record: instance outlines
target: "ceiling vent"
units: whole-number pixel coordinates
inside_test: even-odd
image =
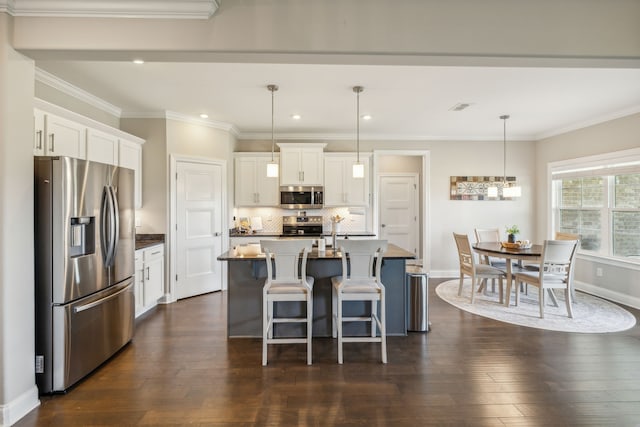
[[[449,109],[451,111],[462,111],[472,105],[472,103],[458,103]]]

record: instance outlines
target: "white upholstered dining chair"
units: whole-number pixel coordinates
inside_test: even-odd
[[[312,247],[313,240],[305,239],[294,239],[290,240],[260,240],[261,247],[266,256],[267,278],[263,287],[263,321],[262,366],[267,365],[268,344],[307,343],[307,364],[312,365],[312,342],[313,302],[312,293],[314,278],[306,276],[306,266],[307,256]],[[297,301],[306,303],[306,315],[302,317],[276,317],[274,307],[276,302]],[[278,323],[306,323],[306,337],[286,337],[274,338],[274,326]]]
[[[338,363],[343,364],[343,342],[381,342],[381,363],[387,363],[386,339],[386,325],[385,288],[381,280],[382,257],[389,243],[385,240],[350,240],[344,239],[338,241],[336,245],[340,248],[342,263],[342,276],[332,277],[333,337],[338,339]],[[343,316],[343,305],[344,301],[370,301],[370,315],[354,316]],[[370,322],[370,336],[343,336],[343,322]],[[380,313],[378,316],[378,302],[380,307]]]
[[[471,303],[474,303],[475,288],[477,285],[486,286],[486,280],[491,279],[498,279],[499,283],[499,291],[500,303],[503,303],[503,295],[504,291],[503,280],[506,276],[505,272],[488,264],[476,263],[474,255],[472,251],[467,234],[459,234],[454,232],[453,234],[457,247],[459,258],[460,278],[460,282],[458,291],[458,295],[461,296],[464,280],[464,276],[469,276],[472,282],[471,291]]]
[[[540,263],[538,267],[538,271],[523,271],[516,273],[515,277],[516,283],[525,283],[538,287],[540,318],[544,318],[545,294],[547,291],[555,302],[552,289],[565,289],[565,299],[568,317],[573,318],[572,305],[572,273],[577,244],[577,240],[545,240]],[[516,305],[519,304],[519,294],[516,292]]]

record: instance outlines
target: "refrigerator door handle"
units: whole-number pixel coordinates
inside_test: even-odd
[[[73,308],[74,313],[79,313],[100,305],[107,301],[116,297],[122,293],[128,290],[127,285],[118,291],[109,295],[87,304]]]
[[[112,214],[113,222],[111,242],[111,258],[110,264],[114,264],[119,242],[119,229],[120,223],[119,212],[119,208],[114,186],[109,186],[111,198]]]
[[[101,200],[100,213],[100,245],[103,257],[103,262],[106,268],[108,267],[110,262],[110,246],[109,241],[110,233],[108,221],[109,211],[109,196],[108,187],[104,186],[103,192]]]

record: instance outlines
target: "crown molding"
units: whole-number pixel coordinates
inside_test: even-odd
[[[431,135],[401,134],[360,134],[360,140],[375,141],[493,141],[502,140],[502,135],[490,137],[476,137],[465,135],[449,135],[445,136]],[[316,140],[339,141],[349,141],[357,139],[353,133],[338,134],[316,133],[288,133],[286,134],[275,134],[274,138],[280,140]],[[239,140],[260,140],[271,139],[271,133],[247,132],[242,132],[237,136]],[[531,141],[534,137],[527,135],[522,135],[514,137],[510,137],[509,141]]]
[[[56,76],[36,67],[35,72],[35,80],[47,85],[64,93],[112,115],[119,118],[121,117],[122,109],[88,92],[61,79]]]
[[[14,0],[0,0],[0,13],[4,12],[10,14],[10,15],[14,15],[14,11],[15,9],[14,4]]]
[[[609,121],[640,113],[640,104],[626,109],[600,116],[584,121],[571,124],[565,127],[545,132],[535,135],[535,140],[541,140],[573,131],[585,128]]]
[[[81,0],[0,0],[0,10],[15,16],[74,17],[128,18],[196,19],[209,19],[219,8],[218,0]]]
[[[186,123],[209,127],[220,130],[226,131],[237,137],[239,136],[239,130],[232,124],[213,120],[196,118],[186,115],[170,111],[144,112],[139,112],[127,111],[122,114],[120,118],[145,119],[157,119],[174,120]]]

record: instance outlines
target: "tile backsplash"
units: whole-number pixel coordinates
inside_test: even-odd
[[[331,216],[338,215],[345,218],[341,223],[341,233],[360,232],[371,232],[372,227],[370,211],[370,208],[357,208],[338,207],[334,208],[312,209],[304,210],[308,216],[323,216],[323,233],[331,233]],[[288,210],[277,208],[268,208],[234,208],[233,215],[236,219],[235,224],[232,218],[230,228],[238,225],[241,218],[245,217],[250,219],[253,217],[260,217],[262,224],[262,231],[269,232],[280,233],[282,229],[282,216],[297,215],[298,210]]]

